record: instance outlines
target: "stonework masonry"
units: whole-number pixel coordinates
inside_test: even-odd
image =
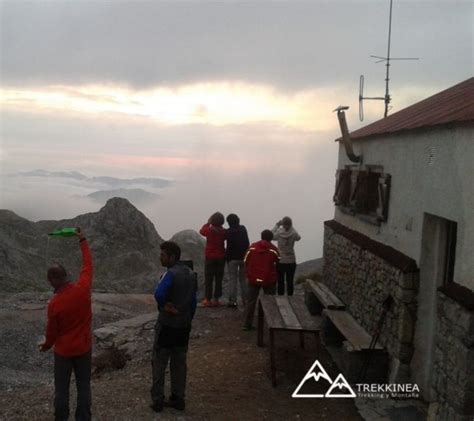
[[[403,383],[411,381],[410,364],[414,350],[414,337],[416,322],[419,273],[416,263],[410,258],[334,221],[326,221],[324,227],[324,258],[323,281],[345,304],[347,309],[358,322],[372,335],[382,312],[382,304],[389,294],[393,297],[394,303],[387,317],[378,342],[388,350],[391,361],[388,382],[393,383]],[[472,421],[474,417],[474,307],[474,294],[454,284],[439,290],[437,294],[437,314],[434,359],[434,367],[431,379],[431,385],[436,401],[430,407],[430,420],[443,421]]]
[[[436,419],[442,421],[472,421],[474,417],[474,312],[464,307],[442,292],[438,292],[437,325],[433,375],[431,383],[438,403]]]
[[[409,365],[414,351],[413,342],[416,317],[419,273],[415,263],[405,256],[402,260],[399,253],[392,249],[392,254],[385,245],[383,257],[376,255],[377,247],[373,247],[376,242],[333,221],[325,222],[324,241],[324,264],[323,275],[324,283],[346,304],[347,309],[368,333],[372,335],[382,312],[382,303],[390,294],[395,302],[385,320],[379,341],[387,350],[391,358],[390,382],[409,382],[410,374]]]

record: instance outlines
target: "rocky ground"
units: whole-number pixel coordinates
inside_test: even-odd
[[[111,358],[96,357],[93,384],[93,413],[97,420],[151,420],[155,419],[184,420],[314,420],[361,420],[352,399],[292,399],[291,394],[316,357],[316,341],[314,336],[307,336],[305,351],[298,348],[297,334],[277,335],[277,388],[272,388],[269,376],[268,348],[257,348],[256,343],[256,332],[241,332],[242,309],[209,309],[199,308],[196,315],[188,357],[188,374],[187,407],[184,413],[169,409],[158,415],[149,410],[150,356],[156,310],[151,296],[136,294],[94,294],[94,326],[96,337],[95,354],[100,355],[104,348],[112,345],[129,355],[124,369],[115,369],[108,366]],[[43,331],[48,294],[24,294],[0,295],[1,364],[0,369],[0,420],[49,420],[52,416],[52,355],[36,352],[36,341]],[[338,371],[323,349],[319,358],[330,375]]]

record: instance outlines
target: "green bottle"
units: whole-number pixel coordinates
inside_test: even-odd
[[[56,230],[52,232],[51,231],[48,235],[52,236],[63,237],[68,237],[75,236],[76,234],[76,228],[61,228],[63,229]]]

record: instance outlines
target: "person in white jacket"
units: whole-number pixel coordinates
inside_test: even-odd
[[[277,222],[272,230],[274,238],[277,242],[280,253],[280,260],[278,264],[278,295],[285,295],[285,284],[287,295],[289,296],[293,295],[294,285],[294,276],[296,269],[296,260],[294,248],[294,243],[302,238],[293,227],[291,217],[286,216]]]

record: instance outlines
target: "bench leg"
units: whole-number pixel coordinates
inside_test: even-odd
[[[261,347],[264,346],[263,332],[264,326],[263,308],[260,302],[258,304],[258,308],[257,333],[257,346]]]
[[[304,332],[301,332],[299,333],[300,337],[300,345],[301,349],[305,349],[304,334]]]
[[[270,336],[270,360],[271,376],[272,386],[275,387],[276,385],[276,367],[275,363],[274,334],[274,330],[270,328],[269,332]]]

